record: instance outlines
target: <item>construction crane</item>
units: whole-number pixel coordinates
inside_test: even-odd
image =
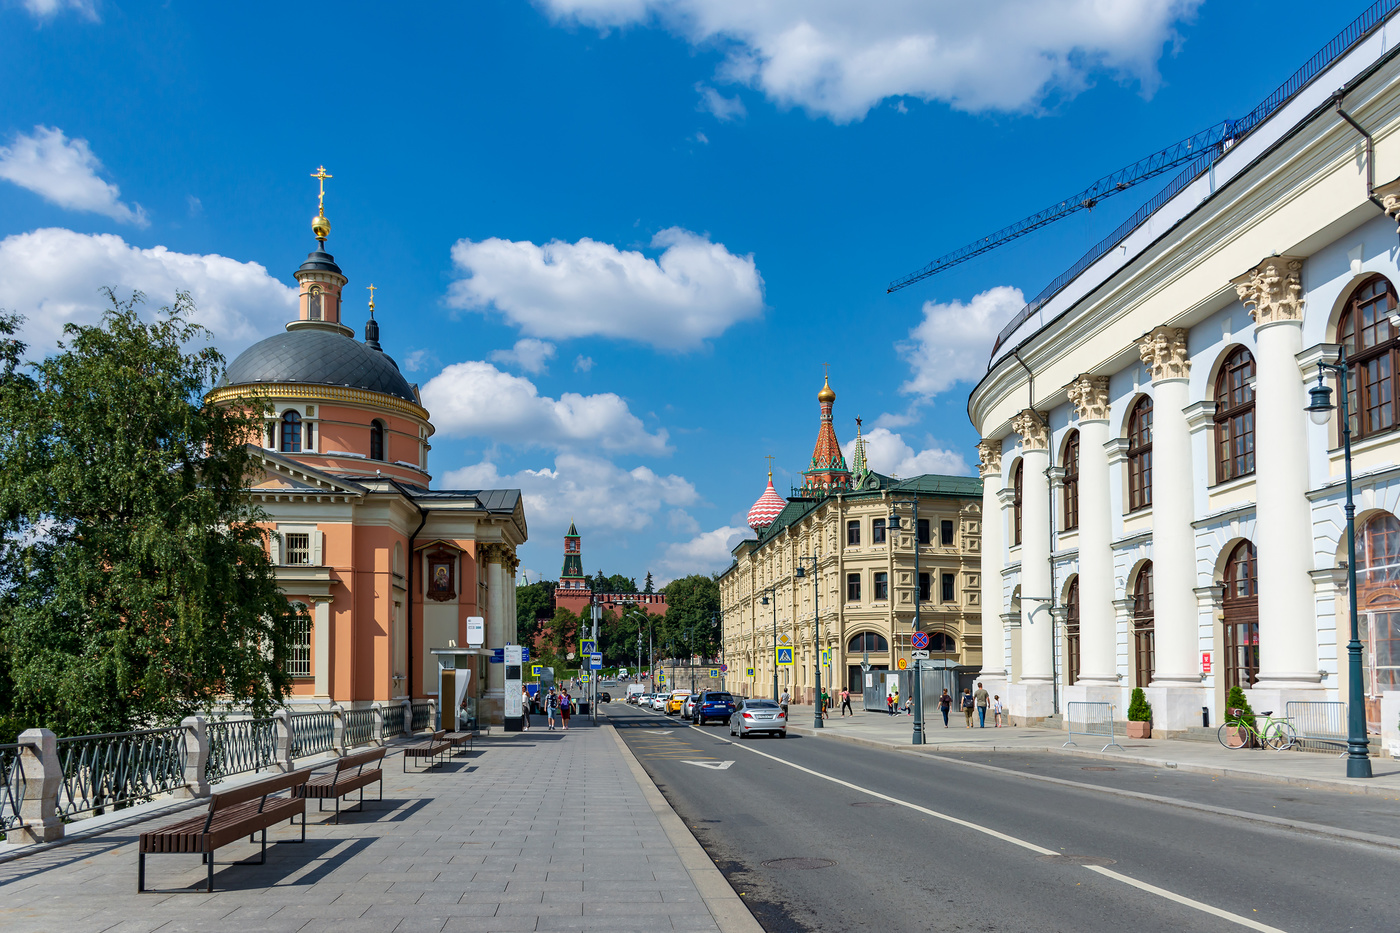
[[[1079,211],[1091,209],[1101,201],[1210,152],[1217,157],[1231,145],[1236,136],[1236,122],[1228,119],[1102,178],[1080,192],[1015,223],[934,260],[920,269],[890,283],[886,293],[898,291]]]

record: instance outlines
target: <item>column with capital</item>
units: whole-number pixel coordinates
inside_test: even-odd
[[[999,500],[1002,484],[1002,445],[1000,439],[983,439],[978,446],[981,479],[983,483],[981,515],[981,596],[982,668],[979,675],[988,691],[996,693],[993,685],[1000,687],[1007,679],[1004,651],[1002,572],[1004,568],[1003,515]]]
[[[1190,364],[1186,329],[1158,326],[1139,343],[1140,356],[1153,381],[1152,476],[1155,672],[1146,694],[1153,707],[1153,725],[1162,730],[1179,730],[1199,724],[1204,695],[1197,654],[1200,643],[1196,591],[1197,579],[1193,518],[1195,513],[1190,432],[1185,411],[1189,401]]]
[[[1020,683],[1008,689],[1012,714],[1032,721],[1050,716],[1054,711],[1054,622],[1051,611],[1049,476],[1049,433],[1044,414],[1028,408],[1012,420],[1012,428],[1022,439],[1022,494]]]
[[[1256,506],[1255,546],[1257,551],[1260,672],[1251,701],[1277,710],[1301,691],[1320,690],[1317,626],[1311,572],[1314,568],[1311,509],[1306,495],[1308,483],[1304,387],[1296,356],[1302,351],[1302,259],[1279,255],[1266,260],[1234,281],[1237,293],[1255,319],[1256,354],[1255,421],[1255,458],[1260,467],[1255,474]]]
[[[505,641],[505,575],[503,567],[510,550],[501,544],[487,544],[483,549],[486,562],[486,641],[484,647],[490,649],[503,648]],[[502,725],[504,721],[504,664],[488,664],[486,688],[481,697],[479,714],[480,721],[494,725]]]
[[[1109,377],[1085,373],[1076,378],[1069,386],[1069,397],[1077,413],[1079,436],[1079,562],[1080,672],[1076,686],[1067,689],[1067,698],[1090,702],[1118,702],[1114,571],[1108,455],[1105,446],[1109,440]]]

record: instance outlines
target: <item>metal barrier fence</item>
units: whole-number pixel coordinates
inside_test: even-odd
[[[376,710],[371,708],[346,711],[345,716],[346,723],[345,732],[347,745],[351,747],[367,744],[373,740],[376,721]]]
[[[2,744],[0,748],[0,833],[23,825],[20,805],[24,797],[26,786],[24,774],[22,752],[28,746],[21,744]]]
[[[209,751],[205,769],[205,779],[213,784],[231,775],[262,770],[272,764],[276,757],[275,718],[217,720],[205,724]]]
[[[62,772],[58,801],[58,815],[64,819],[86,812],[103,813],[109,808],[120,808],[155,798],[156,794],[168,793],[184,785],[185,748],[183,728],[175,727],[113,734],[88,735],[57,740],[57,750]]]
[[[293,714],[290,718],[292,738],[290,755],[294,758],[333,751],[334,743],[334,726],[335,714],[329,710]]]
[[[411,722],[411,731],[416,732],[432,728],[431,718],[432,705],[427,702],[413,702],[411,708],[412,715]]]
[[[1348,733],[1347,720],[1347,704],[1343,702],[1325,701],[1287,701],[1285,714],[1295,730],[1298,741],[1296,747],[1304,751],[1346,754]]]
[[[1075,746],[1074,737],[1078,735],[1084,737],[1107,738],[1108,742],[1102,747],[1101,752],[1113,747],[1124,750],[1115,738],[1114,703],[1068,702],[1066,711],[1069,739],[1062,747]]]
[[[384,709],[384,725],[383,734],[385,738],[404,734],[404,713],[402,704],[396,703]]]

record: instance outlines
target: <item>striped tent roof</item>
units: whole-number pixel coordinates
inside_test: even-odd
[[[787,503],[775,490],[772,480],[772,475],[770,470],[767,486],[761,497],[753,504],[747,515],[747,524],[756,531],[772,524]]]

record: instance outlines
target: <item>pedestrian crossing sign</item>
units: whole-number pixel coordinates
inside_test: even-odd
[[[579,643],[580,645],[579,654],[584,657],[596,653],[596,642],[592,639],[585,639],[581,638]]]
[[[793,665],[793,647],[778,647],[776,650],[776,664],[780,666],[786,665],[789,666]]]

